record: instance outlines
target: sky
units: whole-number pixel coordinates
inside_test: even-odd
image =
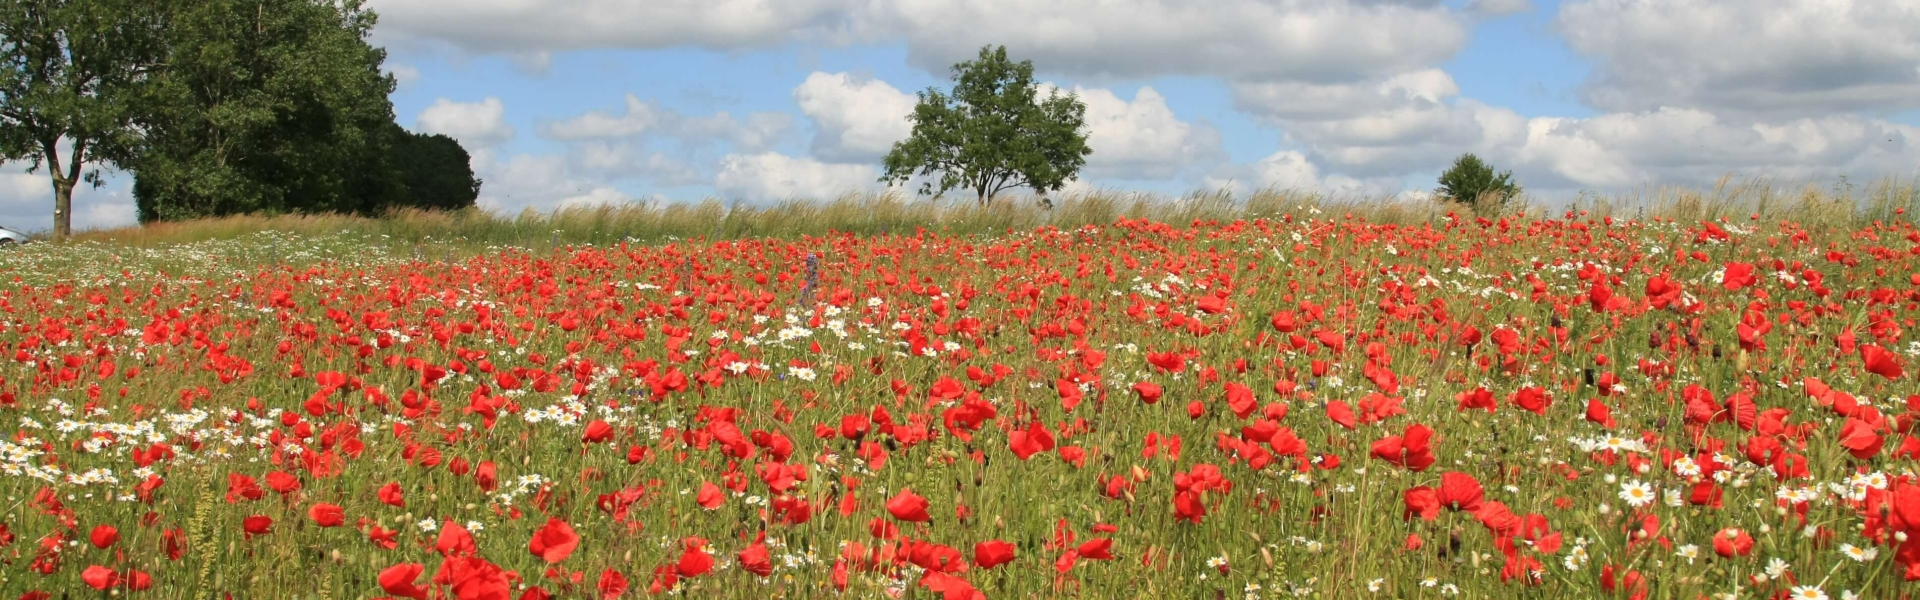
[[[368,0],[381,19],[370,42],[388,49],[396,119],[411,130],[455,136],[472,154],[484,208],[505,213],[598,203],[696,201],[705,198],[761,203],[879,190],[880,158],[912,128],[906,119],[920,90],[950,86],[949,69],[991,43],[1034,63],[1039,79],[1086,102],[1092,156],[1072,190],[1146,191],[1175,196],[1193,191],[1301,188],[1336,194],[1417,196],[1460,154],[1471,151],[1515,175],[1532,196],[1547,199],[1675,185],[1706,187],[1725,176],[1818,184],[1920,175],[1920,3],[1903,0],[467,0]],[[0,224],[33,230],[50,228],[51,193],[47,177],[17,163],[0,166]],[[115,173],[100,188],[76,191],[75,228],[112,227],[134,223],[129,176]]]

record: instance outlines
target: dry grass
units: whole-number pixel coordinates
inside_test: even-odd
[[[1542,218],[1554,212],[1537,199],[1497,208],[1464,209],[1439,202],[1388,197],[1332,196],[1314,190],[1264,189],[1244,196],[1199,192],[1179,197],[1105,190],[1054,196],[1051,210],[1030,197],[1006,197],[985,208],[969,200],[927,199],[892,193],[849,195],[823,202],[789,201],[771,205],[726,203],[713,199],[690,203],[644,203],[582,207],[504,215],[474,209],[452,212],[402,211],[379,219],[337,215],[242,216],[81,232],[75,239],[144,246],[236,237],[255,231],[275,230],[304,234],[347,232],[388,236],[400,242],[536,246],[576,243],[799,236],[844,233],[859,235],[910,234],[920,229],[962,235],[1110,223],[1120,218],[1147,218],[1170,223],[1322,215],[1401,224],[1433,223],[1449,211],[1483,216],[1512,213]],[[1811,225],[1848,226],[1892,219],[1920,208],[1920,189],[1913,180],[1886,178],[1857,189],[1850,185],[1781,184],[1765,178],[1735,182],[1725,178],[1712,188],[1648,187],[1611,195],[1583,194],[1556,207],[1618,218],[1694,220],[1753,215]]]

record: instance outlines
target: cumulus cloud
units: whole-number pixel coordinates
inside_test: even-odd
[[[510,140],[515,134],[515,129],[506,123],[504,117],[504,105],[498,98],[488,97],[477,103],[456,102],[445,98],[439,98],[430,106],[422,111],[416,118],[417,128],[425,133],[444,134],[454,138],[471,148],[482,148],[494,146]]]
[[[1444,61],[1464,46],[1468,35],[1463,17],[1436,1],[1256,0],[1179,1],[1175,0],[1060,0],[1046,3],[1021,0],[905,0],[889,3],[889,13],[855,15],[863,30],[901,32],[909,47],[909,60],[921,68],[940,73],[955,62],[973,58],[983,44],[1005,44],[1013,55],[1031,59],[1051,72],[1118,77],[1211,74],[1233,78],[1339,80],[1409,69]]]
[[[649,49],[686,46],[720,50],[763,48],[796,41],[842,44],[907,42],[913,64],[940,74],[955,62],[972,58],[982,44],[1001,44],[1054,72],[1125,77],[1205,73],[1237,77],[1336,79],[1405,70],[1442,61],[1464,46],[1467,36],[1465,16],[1434,0],[1222,0],[1200,3],[1169,0],[903,0],[888,2],[865,0],[562,0],[540,3],[503,0],[377,0],[370,5],[381,14],[381,35],[449,43],[471,52],[517,54],[601,48]]]
[[[755,201],[775,201],[789,199],[825,200],[847,193],[872,191],[880,188],[878,168],[865,164],[835,164],[769,152],[756,154],[734,154],[723,157],[715,185],[723,195]]]
[[[1920,106],[1920,14],[1912,3],[1815,0],[1581,0],[1563,4],[1557,17],[1558,28],[1572,49],[1597,61],[1596,69],[1582,92],[1587,103],[1610,112],[1634,112],[1676,107],[1802,117],[1839,111],[1891,111]]]
[[[1151,87],[1141,87],[1133,100],[1123,99],[1109,89],[1076,87],[1071,90],[1085,103],[1088,144],[1093,152],[1088,158],[1087,171],[1094,177],[1141,179],[1169,178],[1191,165],[1224,157],[1219,131],[1210,126],[1183,121],[1168,107],[1163,96]],[[1058,88],[1048,83],[1040,92],[1044,96]]]
[[[1221,166],[1203,180],[1206,189],[1224,189],[1236,194],[1246,194],[1268,190],[1279,191],[1307,191],[1339,196],[1380,196],[1396,192],[1396,182],[1387,178],[1364,180],[1344,175],[1325,175],[1306,154],[1292,150],[1281,150],[1250,164]]]
[[[1525,12],[1532,9],[1531,0],[1469,0],[1465,6],[1467,11],[1477,14],[1491,16],[1497,16]]]
[[[419,79],[420,74],[418,69],[410,65],[394,62],[387,62],[386,68],[387,73],[394,77],[398,86],[406,86]]]
[[[1331,172],[1367,180],[1436,172],[1461,152],[1475,152],[1503,167],[1513,168],[1524,183],[1545,188],[1615,189],[1650,183],[1710,184],[1725,174],[1799,179],[1907,174],[1920,159],[1920,134],[1915,128],[1873,118],[1843,114],[1798,118],[1729,114],[1695,108],[1670,108],[1606,113],[1588,118],[1527,117],[1510,110],[1459,97],[1458,87],[1443,71],[1424,70],[1353,84],[1247,84],[1234,87],[1238,107],[1285,130],[1287,139],[1305,149],[1299,157],[1281,153],[1267,159],[1263,168],[1276,173],[1301,173],[1302,164],[1315,167],[1314,175]]]
[[[1350,84],[1272,83],[1235,85],[1236,106],[1285,130],[1286,136],[1341,172],[1363,177],[1397,175],[1434,167],[1462,151],[1482,149],[1490,140],[1518,138],[1525,120],[1509,111],[1458,98],[1459,89],[1450,76],[1438,69],[1426,69]]]
[[[616,206],[636,202],[633,198],[611,187],[598,187],[584,194],[580,194],[561,199],[558,204],[558,208],[584,208],[604,206]]]
[[[644,137],[650,134],[677,138],[684,142],[699,144],[715,141],[724,141],[733,145],[736,150],[750,152],[762,150],[774,144],[792,128],[792,118],[784,113],[766,112],[749,113],[743,120],[723,111],[712,115],[690,117],[669,109],[660,108],[629,93],[625,98],[624,114],[615,115],[605,111],[591,111],[569,119],[541,124],[538,130],[543,137],[563,141],[607,140]]]
[[[1920,164],[1920,128],[1852,115],[1761,121],[1726,117],[1697,109],[1668,109],[1647,112],[1610,114],[1584,119],[1536,118],[1527,121],[1524,139],[1499,141],[1504,153],[1550,182],[1557,180],[1584,187],[1613,188],[1652,183],[1707,185],[1723,175],[1805,181],[1825,180],[1840,176],[1914,175],[1914,165]]]
[[[908,119],[917,101],[917,95],[902,92],[883,81],[856,77],[845,73],[815,72],[793,90],[793,96],[802,113],[813,122],[815,132],[811,147],[812,154],[823,159],[839,162],[877,161],[889,151],[893,144],[908,137],[913,127]]]
[[[792,40],[795,33],[820,30],[844,19],[854,0],[650,0],[642,3],[628,0],[556,0],[537,2],[518,0],[373,0],[368,6],[379,13],[381,34],[408,39],[434,40],[449,43],[469,51],[537,55],[542,52],[602,48],[633,48],[644,49],[691,46],[722,50],[772,46]]]

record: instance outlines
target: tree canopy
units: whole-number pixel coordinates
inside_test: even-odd
[[[328,212],[376,214],[395,207],[458,208],[474,205],[480,182],[473,177],[466,152],[451,138],[410,133],[395,123],[390,99],[396,82],[381,70],[386,51],[366,43],[377,16],[359,0],[0,0],[0,158],[48,170],[55,200],[54,237],[61,240],[71,232],[72,195],[77,182],[101,183],[101,168],[132,171],[137,212],[142,222],[247,213]]]
[[[1502,204],[1521,193],[1521,187],[1511,180],[1512,172],[1507,171],[1496,174],[1492,166],[1485,163],[1473,153],[1466,153],[1459,157],[1451,167],[1440,176],[1435,194],[1463,203],[1474,204],[1485,202]]]
[[[145,107],[142,94],[163,59],[164,12],[156,8],[161,0],[0,0],[0,159],[28,162],[31,171],[46,168],[54,194],[54,238],[63,239],[71,232],[72,194],[78,182],[100,183],[100,168],[130,167],[143,142],[135,120]]]
[[[1085,134],[1085,105],[1076,96],[1053,90],[1042,98],[1031,61],[1011,62],[1004,47],[983,47],[977,58],[952,67],[954,87],[948,94],[932,87],[918,95],[919,100],[909,118],[914,124],[909,138],[896,143],[884,160],[883,182],[902,184],[917,176],[931,178],[920,187],[923,194],[942,194],[955,188],[973,190],[981,204],[989,204],[997,193],[1016,187],[1026,187],[1042,194],[1057,190],[1074,179],[1090,153]]]
[[[168,30],[168,68],[155,78],[141,122],[146,132],[146,148],[138,163],[134,193],[142,222],[257,212],[339,212],[374,214],[397,206],[425,206],[412,198],[431,197],[434,208],[457,208],[472,205],[478,189],[463,151],[449,138],[423,139],[395,125],[389,96],[396,83],[380,69],[386,52],[365,42],[377,17],[357,0],[203,0],[186,4],[174,14]],[[457,155],[461,162],[456,167],[444,159]],[[413,171],[420,166],[432,167],[430,174]]]

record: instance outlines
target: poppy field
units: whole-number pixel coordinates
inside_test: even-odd
[[[1758,217],[1644,221],[1571,212],[1533,218],[1448,215],[1409,225],[1306,209],[1259,219],[1170,223],[1121,218],[1109,224],[960,235],[934,231],[420,251],[368,237],[270,234],[141,250],[100,243],[25,246],[0,258],[0,503],[0,588],[6,598],[944,598],[1907,598],[1920,576],[1919,343],[1920,230],[1905,221],[1822,228]]]

